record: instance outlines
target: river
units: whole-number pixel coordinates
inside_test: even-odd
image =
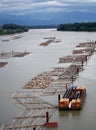
[[[42,73],[43,72],[51,69],[54,67],[58,66],[59,57],[70,55],[72,54],[72,51],[78,43],[82,42],[86,42],[88,40],[96,40],[96,33],[78,32],[58,32],[54,29],[35,29],[28,32],[20,34],[22,37],[18,39],[12,39],[13,35],[5,36],[0,36],[0,52],[5,51],[5,52],[9,52],[13,50],[16,51],[23,51],[25,50],[31,52],[30,54],[22,58],[18,58],[0,59],[0,61],[6,61],[9,63],[4,67],[0,68],[0,123],[5,122],[3,123],[10,124],[12,117],[16,115],[21,109],[20,109],[12,103],[11,98],[10,98],[12,94],[16,92],[17,90],[21,90],[25,83],[35,76]],[[95,121],[96,117],[95,110],[96,112],[96,107],[95,102],[96,104],[95,96],[96,86],[96,76],[95,78],[96,70],[96,55],[94,52],[94,55],[89,59],[88,63],[84,67],[84,71],[80,73],[79,77],[74,84],[79,85],[85,85],[87,89],[87,96],[83,109],[80,111],[64,111],[60,112],[58,111],[53,115],[54,121],[58,121],[58,130],[64,129],[65,130],[86,130],[95,129],[96,125]],[[44,37],[54,37],[62,41],[59,43],[52,43],[48,46],[44,47],[45,46],[38,46],[41,42],[45,41]],[[8,39],[10,40],[6,42],[2,42],[1,38],[2,39]]]

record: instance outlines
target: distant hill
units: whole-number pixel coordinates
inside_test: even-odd
[[[83,31],[92,32],[96,32],[96,22],[89,22],[85,23],[71,23],[65,24],[61,24],[57,26],[57,31]]]

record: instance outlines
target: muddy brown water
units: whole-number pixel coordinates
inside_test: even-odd
[[[22,51],[26,50],[31,52],[32,53],[22,58],[18,58],[0,59],[0,61],[5,61],[9,63],[5,66],[6,67],[0,68],[0,123],[5,122],[6,124],[10,124],[12,117],[19,113],[22,110],[16,106],[12,103],[11,98],[10,98],[12,94],[18,90],[22,90],[23,85],[26,83],[32,78],[36,75],[40,74],[45,71],[52,69],[53,67],[62,66],[64,65],[62,64],[58,64],[59,58],[63,56],[71,55],[73,50],[78,43],[83,42],[84,42],[90,39],[92,40],[96,40],[96,33],[72,32],[57,32],[56,30],[50,29],[43,29],[39,30],[35,29],[37,30],[30,30],[29,32],[21,34],[24,36],[19,39],[16,39],[12,40],[11,35],[9,36],[3,36],[3,38],[9,38],[10,40],[6,42],[4,42],[0,41],[0,50],[2,53],[2,50],[7,51]],[[94,53],[94,55],[88,60],[87,65],[84,66],[84,71],[79,74],[79,77],[74,84],[75,85],[82,85],[86,86],[87,90],[87,96],[82,110],[80,111],[56,111],[53,116],[53,120],[58,122],[58,127],[56,128],[48,128],[48,130],[62,130],[60,129],[69,130],[92,130],[96,128],[96,104],[96,53]],[[40,43],[44,42],[44,37],[49,37],[51,36],[55,36],[56,38],[61,40],[61,42],[57,43],[52,43],[48,46],[44,47],[39,46]],[[47,97],[49,101],[52,99],[52,103],[56,102],[55,98]]]

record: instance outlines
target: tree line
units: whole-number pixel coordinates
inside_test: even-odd
[[[11,24],[5,24],[1,26],[0,27],[0,35],[11,34],[19,33],[26,32],[30,29],[26,26],[23,26],[15,24],[9,23]]]
[[[65,24],[61,24],[57,26],[57,31],[81,31],[94,32],[96,31],[96,22],[89,22],[85,23],[71,23]]]
[[[1,26],[0,27],[0,35],[11,34],[19,33],[26,32],[30,29],[40,29],[53,28],[57,28],[57,25],[39,25],[27,26],[23,26],[11,23],[9,24],[5,24]]]

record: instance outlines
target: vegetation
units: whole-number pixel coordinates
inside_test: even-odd
[[[27,26],[22,26],[14,24],[4,24],[4,25],[0,27],[0,35],[11,34],[19,33],[26,32],[29,30]]]
[[[89,22],[87,23],[72,23],[74,24],[70,23],[66,24],[61,24],[57,26],[57,30],[60,31],[81,31],[94,32],[96,31],[96,22]]]
[[[35,25],[33,26],[29,26],[30,29],[44,29],[53,28],[57,28],[57,25]]]
[[[27,26],[23,26],[11,23],[9,24],[5,24],[1,26],[0,27],[0,35],[11,34],[19,33],[26,32],[30,29],[40,29],[53,28],[57,28],[57,25],[41,25]]]

